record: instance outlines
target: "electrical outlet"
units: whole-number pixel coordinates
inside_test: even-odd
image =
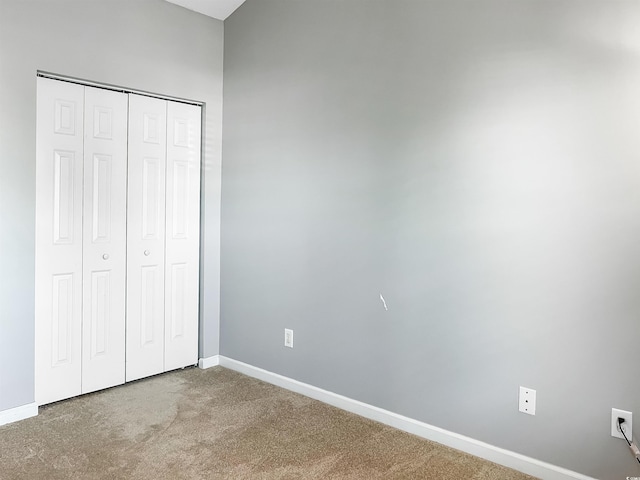
[[[519,411],[531,415],[535,415],[536,409],[536,390],[525,387],[520,386],[519,395]]]
[[[612,408],[611,417],[611,436],[614,437],[624,439],[624,437],[618,428],[618,418],[624,418],[624,422],[621,426],[628,439],[632,439],[632,429],[633,425],[632,412],[622,410],[614,408]]]
[[[293,348],[293,330],[291,329],[285,329],[284,332],[285,332],[284,339],[284,346],[286,347]]]

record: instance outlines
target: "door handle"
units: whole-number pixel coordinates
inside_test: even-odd
[[[150,255],[150,251],[148,250],[146,250],[143,252],[145,256],[149,256]]]
[[[105,254],[104,253],[102,257],[104,260],[108,260],[109,259],[109,255],[106,253]]]

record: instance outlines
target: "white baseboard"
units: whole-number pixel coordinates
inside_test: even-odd
[[[510,451],[434,426],[310,385],[242,362],[225,357],[220,355],[216,357],[216,364],[264,381],[323,402],[369,419],[382,423],[418,436],[450,447],[524,473],[547,480],[596,480],[591,477]]]
[[[200,358],[198,362],[198,367],[201,369],[205,369],[220,365],[220,358],[219,354],[214,356],[204,358]]]
[[[32,403],[25,405],[21,406],[2,411],[0,411],[0,426],[36,416],[38,415],[38,407],[36,403]]]

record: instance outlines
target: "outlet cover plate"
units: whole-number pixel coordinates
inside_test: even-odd
[[[614,437],[624,439],[624,436],[620,432],[617,427],[617,420],[619,416],[625,419],[625,421],[622,426],[627,437],[631,440],[633,432],[633,423],[632,412],[622,410],[614,408],[612,408],[611,417],[611,436]]]
[[[529,388],[520,386],[519,395],[519,411],[531,415],[535,415],[536,411],[536,390]]]
[[[293,330],[291,329],[285,329],[284,332],[285,332],[284,337],[284,346],[286,347],[293,348]]]

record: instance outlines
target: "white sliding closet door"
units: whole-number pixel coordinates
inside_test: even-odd
[[[131,94],[129,98],[129,159],[127,241],[128,256],[127,279],[126,381],[130,381],[163,372],[164,368],[164,323],[165,225],[166,117],[167,101]]]
[[[126,226],[127,124],[127,95],[38,77],[37,153],[36,172],[36,403],[44,404],[115,385],[124,382]]]
[[[197,363],[198,345],[199,264],[200,185],[201,107],[168,101],[167,112],[166,243],[165,322],[165,371]]]
[[[201,125],[202,107],[38,77],[37,102],[36,215],[36,299],[35,356],[36,403],[42,405],[197,363],[198,347]]]
[[[37,99],[38,105],[36,155],[36,216],[35,337],[35,398],[39,405],[81,394],[82,242],[83,138],[83,87],[73,84],[38,78]]]
[[[84,142],[84,201],[83,296],[83,315],[82,394],[123,383],[125,379],[125,294],[126,248],[127,122],[128,96],[121,93],[85,86]]]

